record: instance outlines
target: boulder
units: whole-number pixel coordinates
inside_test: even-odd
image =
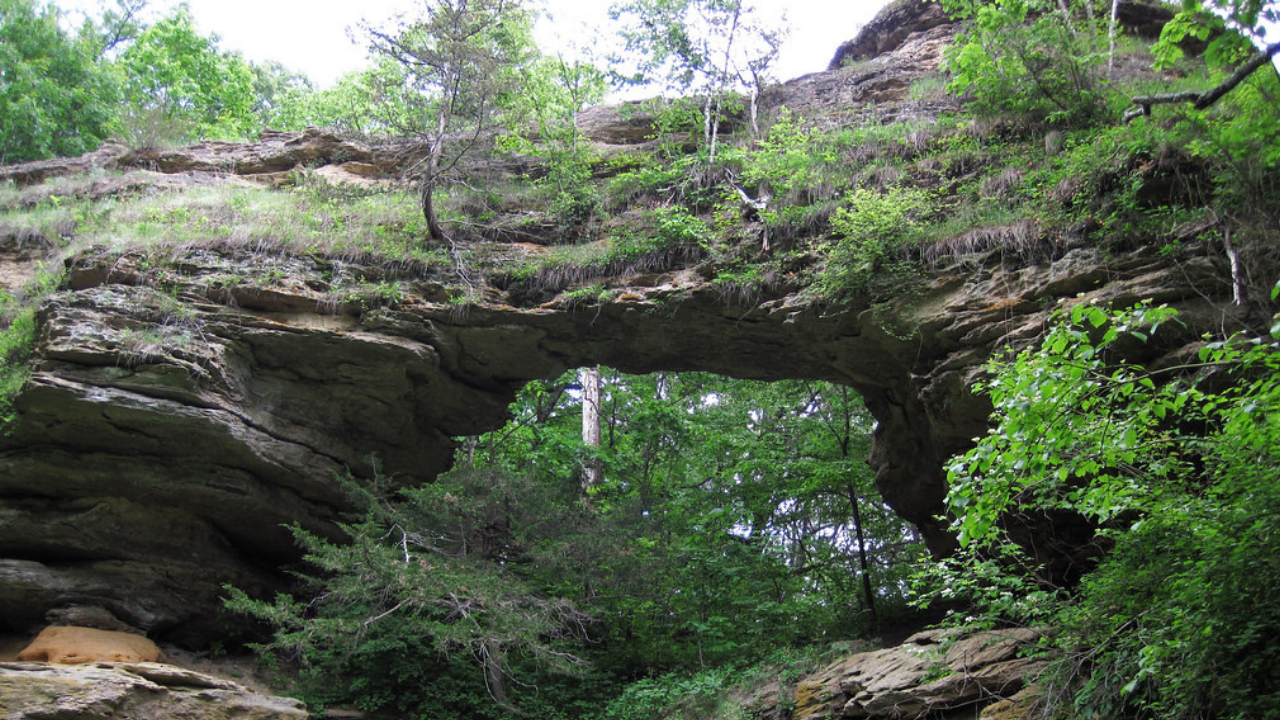
[[[1035,643],[1041,635],[1035,630],[1022,628],[960,635],[954,630],[929,630],[912,636],[900,646],[851,655],[796,683],[793,720],[817,720],[835,717],[912,719],[978,705],[1018,693],[1045,664],[1044,658],[1018,658],[1019,651]]]
[[[82,664],[100,662],[155,662],[163,656],[157,645],[145,637],[131,633],[70,626],[51,626],[42,631],[29,646],[18,654],[18,660],[29,662],[45,662],[59,664]]]
[[[7,720],[82,720],[98,718],[117,720],[151,720],[155,718],[181,718],[185,720],[307,720],[305,705],[294,699],[256,694],[237,684],[207,675],[162,665],[146,664],[53,666],[21,663],[0,663],[0,718]]]
[[[86,172],[95,168],[112,167],[122,158],[129,153],[129,149],[121,143],[108,141],[93,152],[74,158],[55,158],[28,162],[0,167],[0,183],[11,181],[18,185],[39,183],[51,178]]]
[[[263,131],[257,143],[205,142],[182,148],[147,148],[138,150],[120,159],[122,165],[153,168],[165,173],[214,172],[231,172],[238,175],[253,175],[289,171],[295,168],[325,163],[370,162],[375,158],[374,150],[363,143],[342,138],[335,131],[311,127],[302,132]]]

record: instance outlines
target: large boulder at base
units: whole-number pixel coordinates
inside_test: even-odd
[[[151,720],[158,718],[180,718],[184,720],[307,720],[305,705],[295,699],[255,694],[236,683],[170,666],[150,664],[63,666],[17,663],[0,663],[0,718],[7,720]]]
[[[82,664],[100,662],[121,662],[134,663],[158,661],[163,656],[157,645],[146,637],[126,632],[102,630],[93,628],[65,626],[46,627],[28,647],[18,654],[19,661],[65,664]]]
[[[1039,631],[1022,628],[959,635],[953,630],[931,630],[915,634],[901,646],[851,655],[801,680],[796,687],[793,720],[824,720],[828,718],[889,718],[911,720],[940,712],[975,706],[1018,693],[1045,664],[1043,659],[1018,657],[1019,652],[1040,637]]]

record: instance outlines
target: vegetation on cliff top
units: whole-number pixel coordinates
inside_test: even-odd
[[[978,11],[961,3],[946,7],[972,24],[948,56],[950,87],[968,104],[948,105],[936,74],[919,76],[905,95],[925,103],[924,117],[886,122],[872,114],[850,122],[820,111],[801,114],[773,105],[761,112],[739,95],[716,89],[712,105],[696,101],[657,102],[643,111],[652,123],[651,142],[638,151],[602,159],[573,123],[573,113],[601,97],[601,72],[536,55],[525,32],[503,31],[520,49],[507,59],[523,92],[491,88],[453,103],[479,102],[487,108],[483,123],[438,115],[466,140],[428,143],[437,149],[394,170],[419,184],[418,203],[431,202],[423,224],[409,216],[410,193],[391,185],[355,191],[332,187],[301,170],[293,193],[239,188],[192,194],[185,188],[138,198],[125,191],[95,203],[82,199],[92,183],[69,183],[65,190],[9,191],[5,224],[79,246],[125,236],[143,241],[129,247],[210,245],[300,252],[363,251],[392,263],[448,256],[473,299],[490,285],[516,304],[539,303],[618,275],[699,265],[701,273],[738,296],[801,290],[818,303],[895,298],[951,257],[993,250],[1030,258],[1054,256],[1079,245],[1150,246],[1176,254],[1179,244],[1222,233],[1233,240],[1220,250],[1259,270],[1249,282],[1254,297],[1265,296],[1268,212],[1275,204],[1275,73],[1261,69],[1209,108],[1157,105],[1150,116],[1121,121],[1133,98],[1163,91],[1200,92],[1216,87],[1248,47],[1216,37],[1209,62],[1181,57],[1171,34],[1149,52],[1142,41],[1111,31],[1104,15],[1081,5],[1072,24],[1016,3]],[[196,63],[197,57],[232,64],[179,13],[139,32],[113,62],[100,58],[98,72],[118,78],[126,109],[155,96],[175,103],[122,112],[101,130],[141,148],[198,137],[226,137],[269,122],[288,128],[334,118],[313,106],[324,95],[259,82],[257,99],[231,102],[204,88],[217,72]],[[372,97],[345,126],[404,133],[424,92],[402,62],[371,68],[361,81]],[[657,59],[677,57],[685,72],[704,71],[715,89],[733,87],[709,46],[686,47],[659,33],[644,45]],[[687,34],[701,28],[685,14],[699,3],[632,8]],[[106,17],[63,43],[91,43],[125,20]],[[430,39],[433,26],[378,30],[385,46],[401,32]],[[523,20],[476,7],[469,12],[519,26]],[[723,22],[702,28],[734,49]],[[520,240],[551,246],[551,251],[509,251]],[[1178,26],[1197,32],[1208,20],[1190,14]],[[153,124],[184,129],[165,139],[146,130]],[[765,76],[767,56],[744,63]]]

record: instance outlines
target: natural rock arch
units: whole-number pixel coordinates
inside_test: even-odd
[[[821,379],[849,385],[861,394],[878,422],[871,459],[884,500],[920,529],[932,549],[944,553],[951,543],[939,516],[945,491],[942,462],[986,430],[987,403],[972,392],[973,380],[994,348],[1036,337],[1050,309],[1063,301],[1123,303],[1150,298],[1186,306],[1189,338],[1222,315],[1201,293],[1219,275],[1207,259],[1174,265],[1143,253],[1111,259],[1083,248],[1037,264],[1003,262],[998,252],[972,257],[937,276],[923,294],[884,306],[815,307],[785,296],[748,303],[730,301],[692,270],[627,279],[627,290],[606,303],[519,308],[494,301],[459,310],[428,299],[429,283],[391,307],[325,304],[309,284],[338,261],[198,249],[179,255],[166,271],[167,293],[154,289],[157,269],[144,267],[139,256],[89,255],[77,258],[67,289],[43,306],[35,375],[18,401],[19,420],[0,442],[0,558],[0,612],[14,628],[36,623],[46,610],[73,603],[101,605],[135,626],[195,641],[209,634],[223,582],[265,591],[277,584],[276,566],[296,556],[285,523],[328,533],[344,501],[333,476],[347,468],[368,475],[367,457],[377,455],[383,471],[406,483],[428,481],[450,464],[455,438],[497,428],[522,383],[597,362],[629,372],[696,370],[752,379]],[[247,283],[229,290],[215,280],[230,269],[241,276],[286,277],[275,286]],[[129,342],[140,332],[158,338],[183,336],[170,347],[141,352]]]
[[[499,427],[520,385],[579,365],[604,364],[626,371],[699,370],[753,379],[825,379],[857,389],[877,420],[871,461],[884,499],[918,528],[936,553],[952,545],[943,520],[944,461],[986,431],[989,406],[972,387],[995,349],[1035,339],[1053,309],[1067,302],[1168,302],[1184,310],[1181,335],[1162,333],[1166,344],[1142,349],[1154,357],[1230,324],[1230,272],[1207,252],[1187,250],[1177,262],[1148,248],[1104,253],[1075,237],[1061,237],[1028,254],[1005,253],[997,239],[983,248],[939,247],[921,291],[880,304],[814,305],[785,288],[753,299],[725,295],[692,264],[662,274],[607,278],[611,300],[576,304],[561,298],[530,299],[490,285],[469,305],[451,304],[450,279],[422,267],[392,266],[232,247],[175,248],[159,268],[141,254],[89,250],[72,259],[65,289],[43,305],[32,379],[17,401],[18,420],[0,441],[0,621],[24,631],[52,608],[95,604],[155,636],[199,642],[213,637],[224,582],[265,593],[280,585],[279,565],[297,557],[286,523],[331,535],[344,500],[334,473],[370,474],[369,456],[404,483],[428,481],[448,466],[457,438]],[[314,128],[302,133],[264,133],[259,143],[219,143],[135,152],[110,144],[90,156],[0,168],[0,178],[23,185],[103,166],[133,171],[91,183],[83,192],[94,197],[229,182],[287,183],[298,166],[349,178],[402,162],[405,148],[370,147]],[[852,67],[801,77],[767,93],[762,102],[817,116],[853,112],[875,121],[909,118],[923,122],[959,105],[945,97],[924,105],[907,101],[912,81],[935,69],[956,28],[937,16],[935,4],[912,0],[840,52],[853,58],[894,50]],[[642,148],[653,131],[643,111],[592,108],[577,124],[607,157]],[[403,280],[409,292],[387,304],[335,301],[323,290],[334,275]],[[0,277],[26,261],[22,244],[0,234]],[[32,186],[31,193],[67,193],[66,188]]]

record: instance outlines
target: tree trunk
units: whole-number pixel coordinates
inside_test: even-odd
[[[467,459],[467,468],[475,468],[475,458],[478,441],[478,436],[471,435],[473,436],[467,436],[463,443]]]
[[[1242,265],[1239,253],[1232,245],[1230,229],[1227,229],[1224,236],[1224,245],[1230,264],[1233,292],[1233,306],[1242,307],[1246,304],[1246,296],[1245,283],[1243,278]]]
[[[713,115],[714,107],[712,94],[708,93],[707,97],[705,98],[703,111],[704,115],[704,143],[707,147],[712,148],[711,153],[714,157],[714,144]]]
[[[758,81],[750,89],[749,100],[749,116],[752,138],[753,142],[761,139],[760,129],[758,120],[760,85]]]
[[[600,371],[598,365],[580,370],[580,377],[583,391],[582,410],[582,433],[583,443],[591,454],[583,464],[583,488],[589,497],[590,493],[601,481],[602,470],[599,458],[593,454],[601,445],[601,415],[600,411],[601,387]]]
[[[864,597],[865,602],[870,614],[873,627],[878,629],[879,625],[869,573],[865,539],[859,503],[854,485],[850,481],[847,485],[848,496],[851,504],[856,536]]]
[[[1114,68],[1117,39],[1118,16],[1120,0],[1113,0],[1110,17],[1108,34],[1109,38],[1108,69],[1108,80],[1114,83]]]
[[[504,708],[510,708],[505,687],[505,675],[502,665],[502,659],[497,643],[491,639],[485,639],[481,646],[481,653],[486,675],[486,685],[491,696],[498,705]]]
[[[1072,21],[1070,10],[1067,4],[1067,0],[1058,0],[1059,9],[1063,19],[1064,23],[1072,37],[1076,36],[1074,24]]]
[[[422,211],[427,225],[428,237],[432,240],[439,240],[444,239],[444,234],[439,222],[438,215],[435,207],[433,195],[433,182],[425,181],[420,189]]]
[[[733,7],[733,14],[726,38],[724,56],[722,65],[718,70],[714,91],[714,110],[709,96],[707,103],[707,137],[709,149],[708,162],[709,168],[714,166],[721,115],[723,109],[723,100],[726,85],[730,76],[731,55],[741,15],[741,2],[736,2]]]
[[[434,201],[434,192],[439,181],[440,165],[444,147],[444,135],[448,127],[448,116],[443,109],[438,112],[434,136],[430,137],[428,145],[428,155],[425,161],[426,167],[421,182],[421,204],[427,227],[429,239],[436,241],[446,239],[440,224]]]
[[[717,95],[713,109],[708,101],[708,145],[709,149],[708,158],[708,165],[709,169],[714,165],[718,139],[720,116],[722,109],[722,104],[720,91],[717,91]]]

